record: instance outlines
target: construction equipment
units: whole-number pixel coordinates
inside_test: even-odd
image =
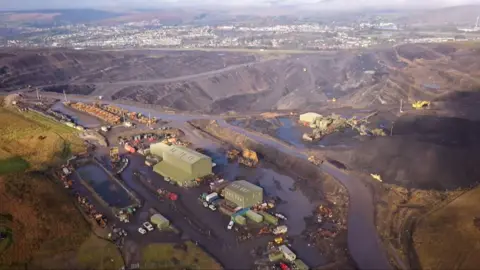
[[[279,245],[283,243],[284,239],[281,237],[276,237],[274,240],[275,243]]]
[[[426,109],[430,107],[430,102],[428,101],[415,101],[412,103],[412,107],[415,109]]]
[[[258,236],[265,234],[268,234],[272,231],[267,227],[263,227],[263,229],[262,227],[257,235]]]
[[[227,158],[230,160],[236,160],[234,159],[238,158],[238,155],[241,153],[238,150],[234,149],[230,150],[227,153]]]
[[[82,111],[99,118],[111,124],[118,124],[120,121],[120,117],[107,111],[103,110],[98,102],[95,102],[94,105],[90,105],[79,102],[77,103],[71,103],[70,106],[75,109],[81,111]]]
[[[373,178],[378,181],[380,182],[384,182],[383,181],[380,175],[378,174],[370,174],[372,177]]]
[[[112,147],[110,150],[110,158],[112,163],[115,163],[120,161],[119,150],[119,148],[117,147]]]
[[[242,151],[242,155],[243,156],[239,157],[239,163],[243,164],[249,167],[255,167],[258,163],[258,158],[257,153],[249,149],[245,149]]]
[[[308,161],[317,166],[321,165],[323,162],[323,160],[321,160],[315,156],[309,156],[308,159]]]
[[[288,229],[288,227],[284,225],[281,225],[277,227],[273,230],[273,234],[278,235],[287,233]]]

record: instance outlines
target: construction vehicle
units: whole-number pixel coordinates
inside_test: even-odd
[[[238,158],[238,156],[240,153],[238,150],[234,149],[230,150],[227,153],[227,158],[230,160],[234,160]]]
[[[117,147],[112,147],[110,150],[110,158],[112,163],[116,163],[120,161],[119,150],[119,148]]]
[[[249,149],[245,149],[242,151],[242,155],[243,156],[239,157],[239,163],[243,164],[249,167],[255,167],[258,163],[258,158],[257,153]]]
[[[414,101],[412,104],[412,106],[413,108],[418,110],[419,109],[425,109],[429,108],[431,103],[428,101]]]
[[[277,227],[273,230],[273,234],[278,235],[287,233],[288,229],[288,227],[284,225],[281,225]]]
[[[319,159],[315,156],[309,156],[308,159],[308,161],[317,166],[321,165],[323,162],[324,161]]]
[[[282,244],[284,241],[285,240],[281,237],[276,237],[274,240],[274,242],[278,245]]]
[[[384,182],[383,181],[380,175],[378,174],[370,174],[372,178],[380,182]]]
[[[172,201],[174,201],[178,200],[178,195],[176,193],[170,192],[166,190],[162,189],[157,189],[157,192],[160,196],[165,197]]]
[[[264,227],[262,228],[261,228],[257,235],[258,236],[265,234],[268,234],[272,231],[268,228],[270,227]]]

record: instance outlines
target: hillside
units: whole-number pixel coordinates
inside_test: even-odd
[[[338,106],[350,106],[361,107],[386,104],[397,106],[401,100],[426,99],[439,98],[449,93],[462,90],[469,91],[480,87],[480,50],[476,44],[446,43],[442,44],[408,44],[390,48],[371,49],[359,52],[345,52],[286,56],[250,55],[243,53],[191,52],[147,52],[143,51],[117,52],[87,51],[28,51],[3,53],[0,59],[0,74],[1,86],[11,89],[32,85],[44,86],[45,91],[62,92],[65,88],[68,93],[100,95],[115,100],[127,100],[153,104],[178,110],[220,113],[232,110],[240,112],[274,110],[311,110],[327,104],[332,98],[336,98]]]
[[[56,182],[48,172],[48,168],[59,164],[72,154],[85,150],[84,142],[75,135],[75,130],[62,124],[53,121],[33,112],[20,113],[0,106],[0,233],[7,233],[8,238],[0,240],[0,269],[101,269],[102,261],[108,256],[117,260],[116,266],[106,263],[105,268],[117,267],[122,260],[115,246],[93,235],[89,224],[75,206],[73,201],[61,184]],[[93,257],[90,251],[94,248],[105,253],[98,252]]]

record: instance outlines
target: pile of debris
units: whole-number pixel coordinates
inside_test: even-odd
[[[75,196],[78,202],[88,216],[96,221],[96,222],[101,228],[105,228],[107,224],[107,218],[102,214],[95,209],[93,205],[89,202],[87,198],[82,196],[78,193],[76,193]]]
[[[231,161],[238,160],[239,164],[243,164],[248,167],[255,167],[258,163],[258,157],[256,152],[249,149],[243,149],[241,157],[239,151],[235,149],[233,149],[227,152],[227,159]]]
[[[356,131],[362,136],[387,136],[384,130],[379,128],[375,129],[370,129],[367,127],[368,119],[376,114],[376,112],[361,119],[358,119],[354,116],[348,119],[334,113],[328,116],[324,116],[320,115],[314,119],[310,126],[314,130],[310,133],[303,134],[303,139],[307,141],[315,141],[320,140],[324,137],[335,132],[342,131],[347,128],[351,128]]]

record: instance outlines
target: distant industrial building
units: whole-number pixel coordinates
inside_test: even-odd
[[[243,208],[253,207],[252,206],[263,202],[263,189],[260,187],[243,180],[233,182],[224,189],[224,198],[229,201],[234,203],[239,206]]]
[[[308,125],[312,124],[315,120],[316,118],[321,117],[323,116],[317,113],[312,112],[308,112],[308,113],[301,114],[299,117],[300,122],[304,123],[304,124]]]
[[[164,177],[167,177],[181,186],[192,186],[196,178],[203,177],[212,173],[212,162],[211,158],[207,156],[186,147],[180,146],[172,146],[156,144],[150,148],[152,154],[162,157],[162,161],[154,166],[153,170]]]

